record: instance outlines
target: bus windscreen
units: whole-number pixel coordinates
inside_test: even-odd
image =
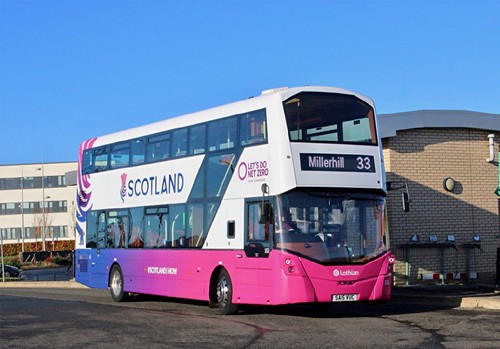
[[[352,95],[311,92],[302,92],[290,98],[283,102],[284,109],[289,133],[290,141],[297,142],[350,143],[377,145],[377,138],[375,130],[375,123],[374,112],[371,106]]]

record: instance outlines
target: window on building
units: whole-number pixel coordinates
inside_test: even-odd
[[[12,190],[21,189],[21,178],[0,178],[0,190]]]

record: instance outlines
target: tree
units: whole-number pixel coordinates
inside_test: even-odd
[[[52,236],[52,223],[54,218],[51,216],[47,210],[42,210],[42,211],[34,214],[33,217],[32,226],[34,227],[35,235],[35,242],[38,247],[38,238],[41,238],[42,242],[42,250],[45,251],[46,249],[46,238]]]

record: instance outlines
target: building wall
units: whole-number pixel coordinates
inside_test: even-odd
[[[397,259],[395,280],[397,284],[419,282],[419,276],[423,274],[440,273],[458,273],[470,271],[479,273],[479,280],[486,282],[494,281],[496,268],[496,251],[500,244],[499,199],[494,193],[498,183],[497,164],[488,163],[485,159],[489,156],[488,135],[494,131],[466,128],[422,128],[397,131],[396,136],[383,138],[384,156],[388,181],[408,181],[411,199],[410,212],[404,213],[401,208],[401,191],[389,191],[388,208],[389,229],[391,236],[391,249],[395,252]],[[443,186],[443,180],[449,176],[457,182],[453,192],[446,191]],[[455,244],[446,244],[447,235],[454,235],[456,240]],[[437,235],[438,243],[428,243],[428,235]],[[410,237],[414,234],[418,234],[420,239],[418,243],[410,243]],[[480,234],[481,241],[480,245],[474,245],[472,237]],[[498,149],[498,138],[494,149]]]
[[[51,183],[50,179],[58,179],[64,181],[66,173],[77,169],[77,162],[10,165],[0,166],[0,229],[4,244],[22,244],[22,238],[21,233],[23,225],[25,229],[24,242],[28,243],[42,240],[42,236],[29,235],[29,230],[41,229],[39,221],[45,216],[45,224],[47,231],[45,238],[46,250],[51,250],[52,242],[60,240],[75,240],[74,225],[74,213],[76,193],[76,186],[70,184],[61,186]],[[49,231],[55,227],[67,227],[60,229],[61,234],[65,228],[64,236],[60,236],[59,231],[53,234]],[[19,185],[23,188],[14,189],[15,185]],[[42,168],[44,181],[42,186]],[[45,210],[42,209],[45,201]]]

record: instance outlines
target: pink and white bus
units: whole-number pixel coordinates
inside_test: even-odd
[[[307,86],[264,91],[261,96],[85,141],[79,149],[77,225],[76,280],[90,287],[110,289],[113,300],[121,301],[131,294],[146,294],[206,301],[218,305],[221,314],[234,314],[241,305],[272,305],[386,300],[390,298],[394,257],[389,250],[389,238],[385,216],[386,188],[381,146],[373,102],[365,96],[339,88]]]

